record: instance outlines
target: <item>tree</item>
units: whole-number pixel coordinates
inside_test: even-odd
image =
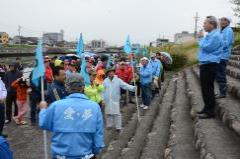
[[[235,7],[233,8],[235,16],[240,17],[240,0],[230,0],[231,3],[235,5]]]

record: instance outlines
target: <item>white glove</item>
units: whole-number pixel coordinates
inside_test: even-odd
[[[136,92],[137,91],[137,87],[135,86],[133,86],[133,91]]]

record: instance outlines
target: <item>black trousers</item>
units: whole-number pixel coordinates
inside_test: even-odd
[[[0,136],[2,134],[5,121],[5,108],[4,104],[0,102]]]
[[[208,64],[205,64],[200,66],[200,80],[202,96],[205,105],[203,111],[208,114],[211,115],[215,114],[214,113],[215,103],[214,83],[214,81],[216,77],[217,68],[218,64],[216,63],[212,63]]]
[[[14,103],[14,116],[17,116],[18,114],[18,109],[16,101],[16,93],[9,93],[7,94],[6,103],[6,119],[10,121],[11,121],[12,117],[12,103]]]
[[[31,107],[30,114],[30,119],[32,123],[35,123],[38,119],[38,114],[40,111],[38,107],[37,109],[37,105],[40,101],[36,98],[34,98],[31,94],[30,97],[30,109]]]

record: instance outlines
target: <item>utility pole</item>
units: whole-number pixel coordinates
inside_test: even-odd
[[[198,22],[200,17],[198,16],[198,12],[196,12],[196,14],[194,18],[195,22],[194,33],[194,37],[197,38],[198,26]]]
[[[19,44],[21,44],[21,31],[22,27],[19,25],[18,24],[18,29],[17,29],[19,37]]]
[[[18,35],[21,36],[21,31],[22,27],[19,25],[18,24],[18,28],[17,32],[18,30]]]

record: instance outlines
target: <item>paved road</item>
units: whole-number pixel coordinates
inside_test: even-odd
[[[14,159],[42,159],[44,158],[43,147],[43,132],[36,126],[25,125],[23,126],[18,126],[14,123],[13,122],[10,124],[5,126],[5,131],[9,136],[8,140],[9,140],[11,148],[13,151],[14,155]],[[51,136],[49,135],[48,135],[49,137]]]

